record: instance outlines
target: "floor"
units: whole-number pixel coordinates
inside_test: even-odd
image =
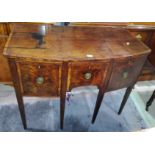
[[[147,101],[148,101],[152,94],[155,89],[155,80],[150,81],[139,82],[135,85],[135,89],[133,91],[131,95],[132,100],[133,100],[136,107],[138,111],[144,120],[147,124],[148,127],[155,127],[155,99],[152,104],[149,108],[149,110],[147,113],[145,110],[145,106]]]
[[[12,87],[0,84],[0,131],[36,131],[54,131],[58,132],[63,131],[82,131],[95,132],[93,131],[102,132],[111,132],[134,131],[138,131],[142,129],[146,129],[155,126],[155,104],[151,105],[149,112],[145,112],[145,103],[148,99],[155,85],[155,80],[150,82],[137,83],[121,115],[117,115],[118,110],[123,96],[125,91],[125,89],[115,91],[106,93],[95,123],[91,125],[91,120],[96,99],[98,90],[94,87],[82,87],[74,89],[71,96],[70,101],[66,101],[66,105],[64,125],[64,129],[60,131],[59,122],[59,98],[48,98],[24,97],[26,115],[27,117],[28,130],[23,129],[18,108],[14,90]]]

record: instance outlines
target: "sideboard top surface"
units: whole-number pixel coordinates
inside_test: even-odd
[[[127,30],[120,28],[114,28],[92,27],[65,26],[63,27],[55,26],[48,24],[22,24],[18,23],[20,24],[15,24],[12,32],[9,37],[8,41],[5,47],[4,54],[9,57],[13,57],[18,58],[16,57],[31,59],[54,60],[67,61],[90,60],[105,60],[113,58],[127,57],[140,55],[145,54],[150,52],[150,49],[140,41],[132,37]]]

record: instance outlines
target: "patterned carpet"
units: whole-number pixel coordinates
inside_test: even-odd
[[[119,108],[125,89],[120,90],[106,93],[98,114],[98,115],[94,124],[91,124],[91,120],[94,108],[97,95],[97,90],[93,87],[88,87],[78,88],[74,90],[69,102],[66,101],[65,117],[64,124],[64,129],[60,131],[59,124],[59,98],[38,98],[32,97],[34,98],[26,97],[24,99],[25,103],[25,107],[27,119],[28,130],[24,130],[21,122],[14,90],[12,87],[8,86],[0,85],[0,131],[33,131],[37,132],[38,131],[55,131],[57,132],[62,131],[66,131],[103,132],[116,132],[135,131],[147,128],[146,124],[139,114],[131,98],[130,97],[121,115],[116,115]]]

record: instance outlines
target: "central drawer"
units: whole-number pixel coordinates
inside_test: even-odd
[[[73,62],[69,64],[69,90],[70,90],[75,87],[80,86],[85,86],[90,85],[101,86],[103,82],[104,82],[108,67],[109,62]]]
[[[20,62],[17,64],[19,68],[19,76],[21,80],[21,84],[23,92],[24,95],[29,96],[58,96],[60,93],[60,87],[61,69],[61,64],[59,63],[48,63],[50,64],[42,63],[38,63]]]

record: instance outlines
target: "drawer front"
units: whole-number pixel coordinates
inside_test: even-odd
[[[140,56],[142,57],[133,58],[126,60],[128,59],[121,61],[119,60],[114,62],[113,69],[109,83],[108,87],[108,91],[113,90],[124,88],[129,86],[135,82],[136,82],[137,76],[139,76],[140,73],[143,65],[146,59],[146,56]]]
[[[69,64],[69,85],[68,87],[70,91],[73,87],[82,86],[90,85],[101,86],[105,79],[105,77],[107,72],[108,64],[110,63],[102,62],[74,62]]]
[[[18,65],[20,69],[19,73],[21,78],[22,87],[23,91],[23,94],[27,96],[58,96],[60,93],[60,85],[61,69],[61,65],[59,64],[54,64],[56,63],[51,64],[33,63],[18,63]]]

